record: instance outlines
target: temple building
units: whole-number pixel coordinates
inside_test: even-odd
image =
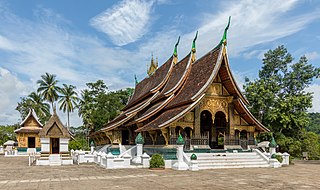
[[[38,159],[36,164],[39,165],[66,165],[73,164],[73,161],[70,156],[68,148],[69,141],[71,137],[70,133],[60,120],[55,110],[54,111],[48,122],[47,122],[43,128],[39,133],[41,145],[41,150],[40,159]]]
[[[98,131],[94,132],[90,135],[94,140],[97,145],[112,144],[134,144],[134,139],[138,133],[142,133],[145,140],[145,145],[155,145],[163,147],[168,147],[175,144],[178,136],[181,134],[185,140],[185,149],[204,148],[216,149],[239,148],[247,149],[249,145],[253,145],[255,137],[260,133],[269,131],[250,112],[247,107],[249,103],[238,87],[230,69],[227,48],[227,32],[229,25],[230,19],[219,44],[199,59],[196,58],[196,44],[197,34],[193,41],[190,53],[178,61],[178,57],[177,48],[179,43],[180,37],[174,48],[173,54],[158,69],[158,64],[154,64],[153,58],[147,77],[140,82],[136,84],[134,92],[121,114],[111,121]]]
[[[14,131],[16,133],[16,137],[18,142],[18,148],[17,148],[19,153],[35,151],[40,151],[41,147],[40,142],[40,138],[39,133],[43,126],[39,120],[34,110],[30,109],[28,114],[25,118],[20,124],[20,128]]]

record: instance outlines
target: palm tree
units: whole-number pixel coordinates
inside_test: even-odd
[[[38,93],[34,92],[33,92],[29,94],[28,97],[27,101],[30,101],[31,106],[35,111],[37,115],[40,119],[42,123],[43,123],[49,119],[48,117],[50,116],[50,106],[49,104],[44,102],[45,101],[43,97]]]
[[[63,84],[63,88],[61,88],[60,93],[62,94],[60,97],[59,103],[61,104],[60,106],[60,110],[63,110],[63,112],[67,112],[68,124],[68,128],[70,127],[69,114],[69,113],[74,111],[74,109],[77,105],[78,100],[79,100],[77,96],[77,92],[75,90],[76,87],[72,85]]]
[[[83,121],[83,125],[86,130],[87,134],[86,133],[87,138],[87,142],[89,145],[89,133],[93,128],[93,127],[90,116],[91,116],[92,110],[92,105],[93,100],[92,97],[87,89],[81,91],[81,97],[79,100],[78,109],[78,113],[79,117],[81,117]]]
[[[42,79],[37,81],[37,82],[39,85],[37,92],[40,92],[42,97],[46,100],[51,103],[52,108],[54,111],[54,102],[58,100],[59,96],[58,93],[61,89],[57,86],[58,80],[56,80],[56,75],[47,73],[44,74],[46,75],[41,75],[41,77]]]

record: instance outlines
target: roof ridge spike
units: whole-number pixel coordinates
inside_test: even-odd
[[[178,61],[178,59],[177,46],[179,45],[180,37],[179,35],[177,43],[176,42],[173,54],[174,58],[173,61],[175,65]]]
[[[228,23],[224,31],[224,33],[220,43],[220,44],[224,43],[222,44],[227,45],[227,31],[229,28],[230,24],[231,16],[229,16]]]
[[[192,48],[191,50],[192,54],[191,61],[192,63],[195,62],[196,58],[196,44],[195,43],[198,35],[198,31],[197,30],[195,38],[193,39]]]
[[[136,73],[135,75],[134,73],[135,85],[137,85],[139,83],[137,79]]]

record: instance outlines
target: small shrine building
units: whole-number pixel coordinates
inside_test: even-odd
[[[70,155],[68,148],[69,141],[71,137],[70,133],[69,132],[65,126],[64,126],[56,113],[55,109],[54,111],[48,122],[47,122],[43,128],[39,133],[41,146],[41,152],[40,157],[37,161],[36,165],[66,165],[73,164],[73,161]]]
[[[35,151],[39,152],[41,148],[39,132],[40,132],[43,126],[41,122],[39,120],[34,110],[30,109],[28,114],[25,118],[20,124],[20,128],[15,130],[16,136],[18,143],[18,152],[26,152]]]

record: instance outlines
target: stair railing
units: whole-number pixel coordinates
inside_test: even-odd
[[[118,157],[121,158],[126,154],[128,154],[132,157],[134,157],[137,153],[137,145],[134,146],[125,151],[121,153]]]

